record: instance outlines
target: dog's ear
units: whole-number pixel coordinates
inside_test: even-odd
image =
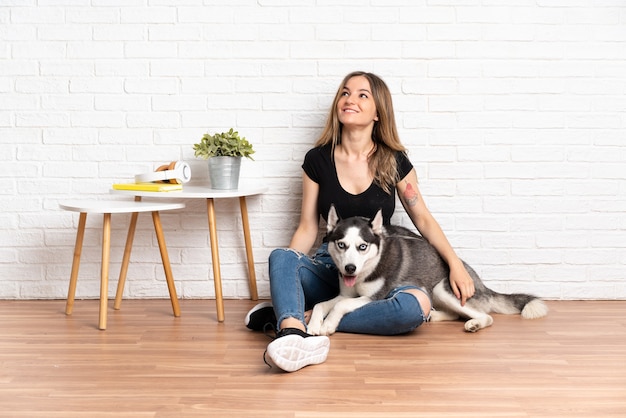
[[[336,210],[333,204],[331,204],[328,215],[327,220],[327,232],[331,232],[335,227],[337,224],[339,220]]]
[[[370,223],[375,234],[382,234],[383,230],[383,220],[382,209],[379,209],[375,216],[374,217],[370,222]]]

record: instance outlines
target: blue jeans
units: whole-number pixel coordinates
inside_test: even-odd
[[[312,308],[317,303],[331,299],[339,294],[339,284],[338,271],[328,252],[326,242],[318,248],[313,257],[290,249],[277,249],[272,251],[269,258],[270,291],[278,325],[285,319],[291,317],[305,323],[304,312]],[[371,302],[344,316],[336,330],[341,332],[384,335],[394,335],[410,332],[428,319],[425,315],[416,297],[402,290],[418,287],[404,286],[391,291],[384,299]]]

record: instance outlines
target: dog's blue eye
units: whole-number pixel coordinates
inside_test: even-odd
[[[366,244],[360,244],[358,248],[360,252],[361,251],[365,251],[368,247],[368,245]]]
[[[336,245],[339,249],[343,249],[345,248],[345,244],[342,242],[337,241],[336,244]]]

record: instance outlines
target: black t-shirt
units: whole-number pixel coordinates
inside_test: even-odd
[[[302,167],[306,174],[319,185],[319,195],[317,205],[318,212],[326,221],[331,204],[334,204],[340,218],[347,218],[353,216],[363,216],[371,219],[380,208],[383,212],[383,224],[389,225],[395,209],[396,195],[396,190],[394,186],[389,195],[380,187],[374,181],[367,190],[357,195],[350,194],[342,188],[338,178],[334,161],[331,155],[332,148],[329,144],[324,146],[313,148],[307,152]],[[413,166],[405,153],[400,151],[396,153],[398,178],[403,179],[411,170]]]

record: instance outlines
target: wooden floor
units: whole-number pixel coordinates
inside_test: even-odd
[[[263,364],[263,352],[269,340],[265,335],[246,330],[242,318],[254,302],[247,300],[226,300],[226,323],[217,323],[213,300],[181,300],[182,317],[173,318],[169,300],[125,300],[120,311],[109,310],[108,330],[97,331],[98,301],[76,301],[73,316],[64,315],[64,301],[0,301],[0,417],[9,417],[342,417],[597,417],[626,416],[626,301],[549,301],[550,316],[539,320],[524,320],[517,316],[495,315],[494,326],[474,334],[465,333],[460,322],[426,324],[407,336],[390,337],[338,334],[331,337],[331,352],[326,363],[289,374]]]

